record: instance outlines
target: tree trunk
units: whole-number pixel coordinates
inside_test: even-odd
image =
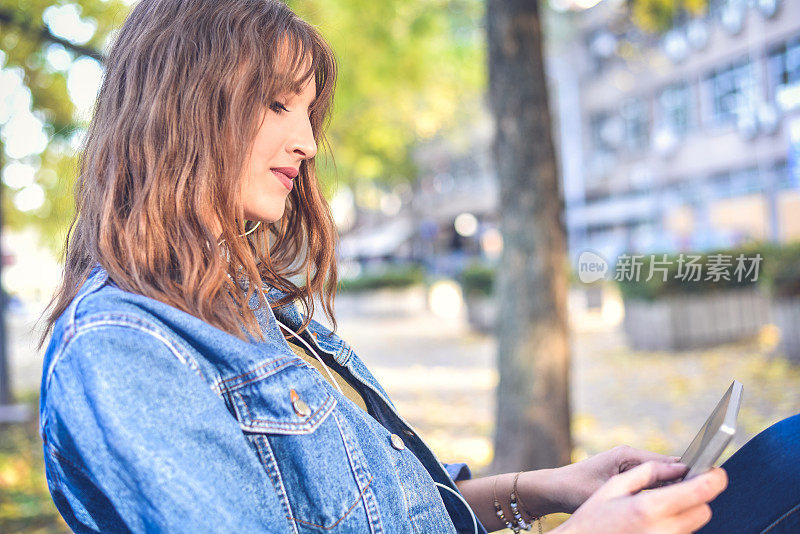
[[[490,469],[493,473],[554,467],[569,463],[571,452],[569,393],[569,347],[566,310],[566,240],[563,219],[563,205],[552,137],[543,59],[540,10],[536,0],[489,0],[487,16],[489,75],[489,96],[496,127],[492,150],[500,187],[501,228],[504,245],[497,281],[498,316],[497,322],[499,381],[496,400],[495,456]]]

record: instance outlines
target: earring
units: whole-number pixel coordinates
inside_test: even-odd
[[[241,234],[237,237],[244,237],[256,230],[261,223],[261,221],[258,221],[251,229],[247,231],[243,234]],[[221,241],[219,241],[218,245],[221,245],[223,241],[225,241],[224,237]]]

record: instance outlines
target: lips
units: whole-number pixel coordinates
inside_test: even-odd
[[[293,183],[291,178],[284,173],[276,169],[271,169],[271,171],[286,188],[291,191],[293,187]]]
[[[291,167],[277,167],[275,168],[271,168],[271,170],[276,170],[283,173],[291,179],[297,178],[299,172],[297,168]]]

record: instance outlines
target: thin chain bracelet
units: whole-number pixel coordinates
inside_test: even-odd
[[[514,479],[511,495],[511,508],[515,515],[515,518],[518,520],[521,527],[526,530],[530,530],[534,522],[538,522],[538,528],[539,534],[542,534],[541,516],[536,516],[529,511],[522,500],[521,495],[518,490],[517,485],[517,480],[522,472],[518,472]],[[521,506],[523,512],[529,516],[530,524],[525,522],[518,510],[519,506]]]
[[[497,498],[496,491],[496,487],[499,476],[495,477],[494,484],[493,492],[494,496],[494,505],[496,512],[497,517],[507,526],[505,527],[512,530],[516,533],[514,534],[519,533],[520,529],[518,524],[508,521],[505,516],[503,512],[502,507],[500,503]]]

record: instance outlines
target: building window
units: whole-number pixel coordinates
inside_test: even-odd
[[[793,182],[787,160],[781,160],[774,163],[768,171],[772,176],[772,181],[776,190],[789,189],[797,186]]]
[[[757,167],[750,167],[738,170],[731,173],[731,182],[734,195],[744,195],[759,192],[763,189],[762,177],[764,178]]]
[[[658,96],[658,102],[662,126],[666,127],[670,132],[679,136],[685,135],[690,129],[692,125],[692,97],[689,84],[685,82],[681,82],[665,87]]]
[[[615,60],[619,37],[604,27],[587,33],[584,37],[585,44],[591,63],[593,74],[598,75],[605,69],[611,65]]]
[[[624,103],[621,110],[621,114],[624,124],[624,143],[627,150],[634,153],[640,152],[646,148],[649,140],[649,116],[646,102],[642,99],[637,98],[628,100]]]
[[[756,74],[752,61],[746,59],[720,70],[713,71],[707,81],[711,104],[710,115],[711,122],[718,125],[735,124],[739,117],[754,110],[756,98]]]
[[[769,53],[769,60],[771,84],[773,88],[775,101],[782,109],[787,110],[800,106],[800,35],[774,49]]]
[[[762,191],[765,185],[763,181],[766,177],[759,172],[758,168],[754,167],[746,168],[723,172],[715,175],[710,178],[711,191],[714,197],[719,198],[723,198],[736,197]]]
[[[593,146],[595,155],[600,156],[610,156],[615,151],[615,134],[613,126],[614,122],[608,113],[597,113],[590,117],[590,128]]]
[[[723,29],[730,35],[736,35],[742,30],[748,6],[751,0],[710,0],[708,4],[708,11],[711,18],[718,20]]]

